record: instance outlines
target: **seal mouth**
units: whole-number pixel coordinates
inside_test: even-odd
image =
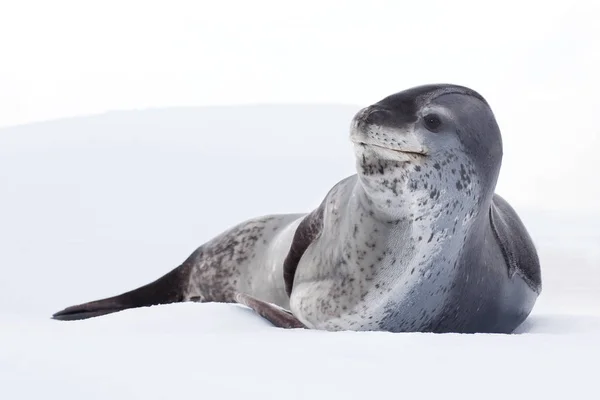
[[[353,141],[353,143],[362,147],[367,147],[371,146],[386,151],[390,151],[394,153],[404,154],[417,156],[424,157],[428,154],[423,150],[412,150],[396,149],[372,143],[368,143],[360,141]]]

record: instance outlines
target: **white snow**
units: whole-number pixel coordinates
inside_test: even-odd
[[[577,207],[577,197],[557,212],[526,206],[510,183],[515,174],[527,174],[527,169],[510,166],[501,171],[502,194],[519,210],[539,248],[543,269],[544,289],[533,313],[515,335],[400,334],[282,330],[273,327],[249,310],[238,305],[189,303],[131,310],[99,318],[67,323],[50,320],[50,314],[66,306],[116,294],[152,281],[182,262],[197,246],[233,224],[247,218],[268,213],[310,211],[334,183],[353,172],[353,157],[347,131],[350,119],[358,107],[338,106],[237,106],[117,112],[92,117],[68,119],[0,129],[0,395],[1,399],[225,399],[441,398],[446,399],[600,399],[596,380],[600,355],[600,217]],[[551,163],[553,155],[540,154],[536,162]],[[547,181],[559,190],[563,183]]]

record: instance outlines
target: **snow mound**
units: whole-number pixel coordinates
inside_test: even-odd
[[[598,216],[576,214],[576,198],[559,213],[527,208],[513,202],[538,245],[543,269],[544,290],[531,316],[514,335],[396,334],[381,332],[325,332],[277,329],[240,305],[188,303],[141,308],[83,321],[59,322],[48,319],[53,312],[73,304],[117,294],[154,280],[183,261],[197,246],[233,224],[247,218],[268,213],[310,211],[334,183],[353,172],[354,162],[346,131],[356,108],[337,106],[239,106],[121,112],[0,129],[0,264],[4,278],[0,280],[0,398],[15,399],[53,398],[72,399],[171,399],[185,397],[263,399],[416,397],[421,398],[598,398],[595,361],[600,359],[600,261]]]

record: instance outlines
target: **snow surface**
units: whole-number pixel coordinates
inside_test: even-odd
[[[310,211],[334,183],[353,172],[353,157],[346,130],[357,107],[296,105],[166,109],[120,112],[0,129],[0,269],[0,399],[165,399],[188,398],[297,399],[376,398],[599,399],[600,393],[596,380],[600,355],[600,217],[578,210],[576,197],[557,212],[520,205],[518,191],[511,191],[511,173],[528,173],[513,167],[501,171],[501,192],[520,212],[540,250],[545,288],[530,318],[512,335],[405,334],[277,330],[249,310],[239,305],[190,303],[131,310],[95,319],[65,323],[48,319],[52,313],[66,306],[116,294],[152,281],[183,261],[198,245],[241,220],[268,213]],[[565,182],[549,182],[560,189]]]

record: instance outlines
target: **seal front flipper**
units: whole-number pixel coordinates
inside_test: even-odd
[[[132,308],[136,308],[155,305],[182,302],[185,300],[184,291],[187,286],[192,265],[190,262],[186,262],[155,281],[136,289],[117,296],[73,306],[67,308],[54,314],[52,318],[58,320],[80,320],[104,315]]]
[[[306,328],[306,326],[301,322],[289,311],[269,303],[264,302],[246,294],[237,292],[235,296],[236,302],[244,305],[254,310],[254,311],[277,327],[289,329],[298,328]]]
[[[492,229],[500,246],[511,276],[517,271],[530,287],[534,291],[539,294],[542,288],[540,261],[534,244],[524,225],[513,208],[509,204],[507,201],[495,193],[490,210],[490,220]]]
[[[309,246],[321,232],[323,228],[323,219],[325,204],[325,200],[319,207],[304,218],[297,228],[295,233],[288,253],[284,261],[283,270],[285,289],[288,296],[291,296],[294,278],[298,264],[305,251]]]

